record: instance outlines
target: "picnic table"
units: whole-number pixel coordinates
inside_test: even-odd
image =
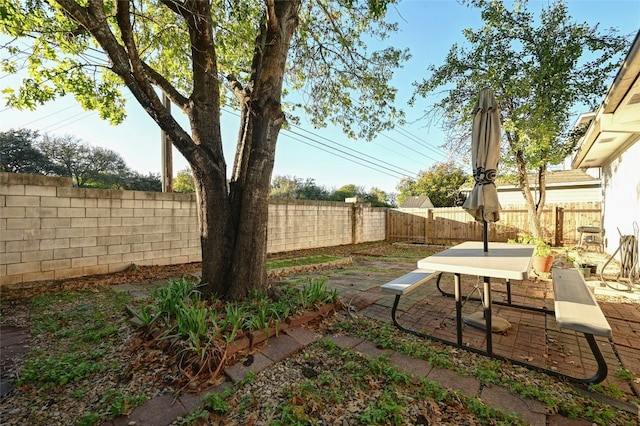
[[[488,250],[484,251],[482,242],[469,241],[417,261],[417,269],[382,286],[382,291],[396,295],[391,314],[394,325],[404,331],[523,366],[581,383],[596,383],[604,380],[607,374],[607,366],[593,335],[611,337],[611,330],[595,299],[588,289],[581,274],[574,270],[554,270],[553,280],[555,297],[554,304],[555,310],[512,304],[510,294],[510,280],[527,280],[535,246],[526,244],[489,243]],[[559,326],[584,333],[598,365],[598,370],[593,376],[586,378],[577,378],[521,361],[500,356],[493,353],[492,345],[493,317],[492,313],[491,278],[498,278],[507,280],[508,303],[501,303],[516,309],[533,309],[554,315]],[[397,319],[397,307],[402,296],[437,277],[436,284],[440,290],[440,281],[442,273],[454,273],[454,294],[456,309],[456,343],[403,327]],[[463,345],[462,334],[462,309],[461,278],[462,274],[483,277],[483,315],[485,323],[486,341],[486,349],[482,350]]]

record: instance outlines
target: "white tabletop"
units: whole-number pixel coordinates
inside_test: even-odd
[[[493,243],[488,243],[488,252],[483,252],[483,242],[469,241],[450,248],[418,261],[418,268],[436,271],[508,279],[523,280],[528,278],[528,273],[533,256],[534,245],[525,244]]]

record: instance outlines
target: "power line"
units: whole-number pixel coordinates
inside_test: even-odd
[[[289,136],[289,137],[305,144],[329,153],[335,156],[362,166],[379,173],[383,173],[396,178],[412,177],[416,177],[417,173],[411,171],[390,163],[381,159],[343,145],[323,136],[298,126],[291,126],[305,133],[312,135],[312,137],[287,129],[283,129],[283,134],[290,133],[295,136]],[[86,113],[65,118],[42,128],[42,131],[48,130],[53,131],[65,126],[82,120],[91,116],[93,111],[86,111]],[[75,104],[24,124],[23,126],[35,123],[41,120],[80,106]],[[441,162],[441,161],[429,156],[386,135],[382,135],[406,148],[435,162]],[[227,108],[223,108],[223,111],[239,117],[238,113]],[[340,148],[321,142],[322,139]],[[298,138],[304,138],[311,142],[305,142]],[[352,153],[346,152],[345,150],[351,151]],[[344,155],[337,154],[338,152]]]
[[[416,142],[420,145],[430,150],[436,154],[442,156],[443,154],[440,150],[436,149],[431,146],[425,141],[406,130],[399,127],[394,127],[394,129],[393,130],[399,133],[405,137]]]
[[[346,155],[354,155],[337,148],[336,148],[317,140],[315,140],[299,133],[289,130],[286,132],[309,140],[316,144],[320,145],[325,147],[336,151]],[[405,177],[407,175],[399,171],[373,162],[361,157],[354,156],[359,160],[369,164],[373,166],[381,168],[397,174],[401,177]],[[415,176],[415,173],[409,172],[410,174]],[[351,161],[351,158],[346,158],[346,159]],[[357,163],[362,164],[363,163]]]
[[[29,122],[22,124],[22,126],[20,127],[27,126],[36,122],[50,117],[64,112],[72,108],[74,108],[78,106],[77,104],[73,104],[65,108],[63,108],[51,113],[38,118]],[[1,110],[4,111],[11,108],[6,108],[5,110]],[[55,126],[58,123],[54,123]],[[62,120],[63,121],[67,119]]]
[[[328,149],[326,149],[305,141],[293,138],[292,136],[285,133],[282,135],[292,139],[297,142],[302,143],[311,147],[330,154],[340,158],[342,158],[350,162],[361,165],[364,167],[368,168],[377,172],[382,173],[394,178],[401,178],[405,176],[399,175],[401,176],[396,175],[380,170],[373,169],[369,166],[358,161],[352,158],[343,156],[332,151]]]
[[[371,159],[380,163],[388,165],[404,171],[410,174],[416,174],[411,171],[389,163],[362,152],[349,147],[347,147],[325,137],[295,125],[291,127],[293,127],[317,137],[339,146],[342,148],[352,151],[365,156]]]
[[[398,177],[417,176],[417,174],[409,170],[397,166],[357,150],[345,146],[325,137],[295,125],[290,126],[312,135],[312,137],[296,132],[290,129],[283,129],[281,133],[295,140],[333,154],[348,161],[354,162],[377,172],[387,173],[379,169],[385,169],[397,175],[392,177]],[[240,116],[237,112],[223,107],[223,111],[236,116]],[[354,160],[354,155],[344,151],[345,149],[356,153],[355,158],[368,164],[368,166]],[[289,133],[308,140],[311,142],[305,142],[288,135]],[[319,138],[339,147],[331,146],[313,138]],[[351,156],[347,157],[333,153],[329,150],[335,151]],[[321,149],[316,145],[324,146],[326,149]],[[377,167],[375,170],[371,166]]]
[[[400,145],[415,153],[431,160],[435,162],[440,162],[440,160],[438,160],[425,154],[424,152],[419,151],[414,148],[407,145],[393,138],[386,134],[381,135]]]
[[[75,117],[70,117],[57,123],[52,124],[48,126],[42,128],[43,131],[49,129],[49,131],[54,131],[59,129],[65,126],[70,124],[75,123],[84,119],[92,116],[94,111],[84,111],[84,112]]]

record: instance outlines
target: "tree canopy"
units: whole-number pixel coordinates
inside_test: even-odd
[[[161,191],[160,177],[151,173],[145,176],[129,168],[122,157],[114,151],[99,147],[94,147],[79,139],[70,135],[59,137],[47,135],[40,136],[38,132],[26,129],[18,129],[0,133],[0,171],[15,173],[21,173],[64,176],[71,177],[76,186],[109,189],[123,189],[147,191]]]
[[[369,48],[366,41],[383,40],[398,27],[382,19],[393,0],[293,0],[285,1],[261,0],[119,0],[67,0],[35,1],[0,0],[0,31],[13,39],[4,47],[12,54],[1,62],[4,72],[15,72],[25,63],[29,76],[18,89],[5,91],[9,105],[29,109],[62,95],[72,94],[84,108],[97,110],[103,118],[118,124],[125,115],[124,86],[170,139],[189,164],[193,173],[198,204],[199,230],[201,236],[203,293],[227,299],[242,299],[249,291],[266,288],[266,226],[271,176],[279,131],[286,121],[295,121],[297,113],[306,112],[317,127],[331,123],[342,127],[348,136],[366,138],[403,121],[403,115],[393,104],[396,91],[390,84],[394,69],[409,57],[407,51],[391,46],[375,51]],[[235,159],[228,175],[220,125],[221,107],[230,104],[241,112]],[[167,110],[161,96],[166,96],[189,120],[186,129]]]
[[[357,197],[361,198],[363,202],[369,203],[375,207],[388,207],[395,206],[394,194],[388,194],[384,191],[378,188],[372,187],[368,193],[363,187],[352,184],[347,184],[335,189],[327,189],[326,187],[317,185],[314,179],[310,178],[305,179],[288,176],[275,176],[272,181],[271,187],[270,198],[277,199],[323,200],[328,201],[345,201],[346,198]]]
[[[57,174],[58,170],[51,160],[44,155],[38,148],[37,144],[40,137],[38,132],[26,129],[11,130],[0,133],[0,171],[13,173],[36,174],[48,175],[53,174]]]
[[[176,176],[173,180],[173,191],[180,193],[195,193],[195,187],[191,170],[188,168],[179,171]]]
[[[124,158],[114,151],[99,147],[94,147],[71,135],[59,137],[53,137],[45,136],[40,145],[40,149],[58,168],[63,176],[72,177],[75,183],[80,187],[86,187],[90,181],[100,180],[100,177],[125,175],[127,168]]]
[[[468,180],[469,176],[459,167],[452,163],[440,163],[432,166],[426,171],[421,171],[416,179],[406,178],[401,181],[397,188],[399,190],[398,199],[399,206],[410,196],[428,196],[434,207],[448,207],[461,206],[465,199],[460,190],[461,186]]]
[[[545,201],[545,177],[548,166],[558,164],[574,150],[577,138],[567,138],[573,108],[579,105],[595,106],[595,102],[603,97],[613,72],[619,68],[620,55],[628,45],[628,40],[612,29],[603,31],[587,23],[578,23],[570,17],[565,2],[556,1],[543,8],[538,18],[527,9],[527,1],[516,0],[509,10],[501,0],[465,0],[466,4],[480,9],[484,24],[479,30],[467,29],[463,31],[467,46],[452,45],[444,64],[427,68],[429,77],[415,84],[416,90],[415,96],[433,97],[436,92],[445,94],[436,100],[429,115],[441,116],[448,133],[448,146],[458,152],[468,152],[470,147],[471,111],[481,89],[487,87],[492,88],[501,107],[504,145],[500,166],[516,171],[529,211],[536,237],[541,237],[540,215]],[[538,200],[533,199],[527,178],[527,172],[535,172],[539,178],[540,196]]]

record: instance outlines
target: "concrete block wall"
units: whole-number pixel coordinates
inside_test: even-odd
[[[165,193],[74,188],[69,178],[0,173],[0,286],[25,282],[59,279],[120,271],[133,264],[146,265],[178,264],[200,261],[201,257],[195,198],[193,194]],[[269,253],[381,240],[385,240],[386,210],[356,203],[272,200],[269,207],[268,248]]]
[[[270,200],[269,210],[267,252],[272,253],[320,247],[327,247],[352,243],[352,204],[338,202],[310,201]]]
[[[363,219],[362,234],[363,240],[359,242],[383,241],[386,237],[386,216],[387,208],[373,207],[365,206],[363,210]]]
[[[122,270],[133,264],[173,264],[201,261],[200,243],[193,195],[130,191],[73,188],[71,178],[56,178],[40,176],[0,173],[0,285],[107,273]]]

